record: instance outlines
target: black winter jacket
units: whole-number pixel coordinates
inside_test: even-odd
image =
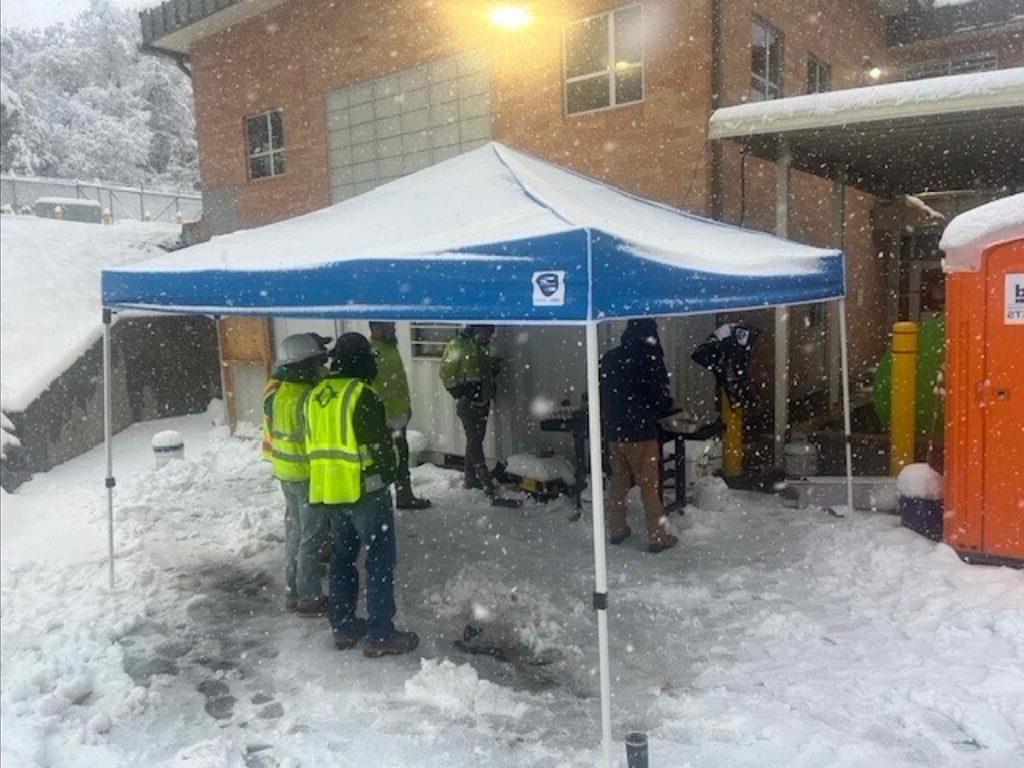
[[[673,408],[664,356],[653,321],[632,321],[623,334],[621,345],[606,353],[600,361],[602,428],[604,440],[623,442],[639,442],[659,438],[658,420],[669,413]]]

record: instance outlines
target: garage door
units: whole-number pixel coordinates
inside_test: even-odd
[[[329,92],[327,99],[328,141],[332,201],[337,202],[362,193],[381,184],[482,145],[490,139],[490,92],[487,68],[482,56],[464,55],[434,62]]]

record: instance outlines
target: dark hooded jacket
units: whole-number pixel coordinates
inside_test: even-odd
[[[621,338],[621,345],[604,354],[600,363],[600,387],[603,435],[606,440],[622,442],[639,442],[658,438],[660,431],[658,420],[672,411],[672,401],[663,350],[658,339],[656,322],[652,320],[630,320]]]

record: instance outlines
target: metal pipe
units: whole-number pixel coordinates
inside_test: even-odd
[[[602,462],[598,326],[592,320],[586,326],[588,416],[595,575],[594,607],[597,613],[599,652],[599,672],[602,730],[602,751],[604,768],[611,768],[612,762],[609,645],[607,611],[607,577],[605,516]]]
[[[782,466],[784,459],[784,449],[788,427],[789,411],[789,329],[790,317],[789,308],[785,306],[775,307],[774,330],[774,421],[773,427],[774,445],[774,459],[776,466]],[[791,154],[787,145],[783,142],[779,152],[776,191],[776,235],[783,238],[788,237],[788,231],[790,200],[790,180]]]
[[[113,493],[115,485],[113,470],[112,439],[112,383],[111,379],[112,357],[111,342],[112,312],[104,307],[102,315],[103,329],[103,392],[104,438],[106,465],[105,483],[107,494],[108,532],[108,558],[109,582],[111,591],[115,590]]]
[[[632,732],[627,735],[625,740],[627,761],[627,768],[649,768],[649,741],[646,733],[642,732]]]
[[[853,513],[853,477],[851,417],[847,325],[845,297],[837,301],[841,355],[841,370],[844,424],[844,433],[845,455],[847,482],[847,501],[848,513]]]
[[[829,306],[827,335],[828,361],[828,388],[830,413],[836,414],[841,396],[841,349],[836,349],[842,345],[838,337],[839,314],[842,309],[838,303],[833,303]],[[833,195],[836,207],[835,238],[835,247],[840,251],[845,251],[846,243],[846,168],[840,165],[836,170],[833,182]]]

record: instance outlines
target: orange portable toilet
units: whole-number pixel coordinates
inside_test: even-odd
[[[946,229],[940,246],[945,253],[944,266],[947,276],[947,334],[945,482],[944,540],[968,561],[1024,566],[1024,193],[990,203],[955,218]]]

